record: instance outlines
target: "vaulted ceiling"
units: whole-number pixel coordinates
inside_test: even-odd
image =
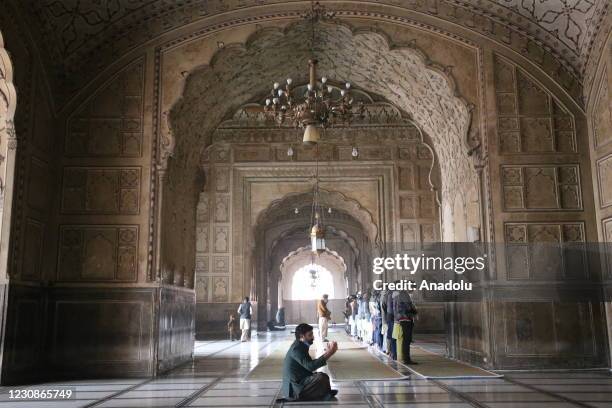
[[[66,79],[83,72],[91,72],[139,45],[156,39],[176,29],[186,28],[203,19],[222,16],[233,11],[240,11],[253,16],[283,7],[290,11],[305,10],[310,2],[298,0],[11,0],[18,9],[21,16],[28,24],[45,60],[51,61],[50,76],[60,82],[74,82],[74,78]],[[611,0],[405,0],[337,1],[320,1],[331,10],[349,10],[356,12],[367,7],[391,6],[402,13],[411,12],[416,16],[426,17],[457,24],[470,28],[470,20],[487,19],[486,26],[475,24],[473,29],[499,42],[510,35],[524,36],[527,40],[526,48],[531,40],[554,57],[581,84],[586,66],[593,49],[593,43],[607,14]]]

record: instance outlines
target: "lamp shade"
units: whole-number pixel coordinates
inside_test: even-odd
[[[304,134],[303,139],[303,143],[306,144],[312,145],[317,143],[320,139],[320,133],[316,126],[314,125],[307,125]]]
[[[310,238],[311,236],[311,249],[313,253],[319,254],[325,251],[326,248],[325,243],[325,231],[323,227],[319,224],[315,224],[311,229]]]

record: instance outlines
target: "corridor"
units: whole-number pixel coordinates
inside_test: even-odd
[[[226,340],[196,342],[194,362],[155,379],[115,379],[80,381],[32,385],[27,388],[42,388],[72,387],[76,399],[62,402],[16,402],[9,399],[10,391],[20,387],[1,387],[0,408],[107,407],[279,407],[275,402],[281,385],[278,381],[243,382],[245,375],[287,338],[288,331],[256,335],[250,343],[231,342]],[[452,379],[430,380],[420,378],[405,367],[394,367],[409,378],[396,381],[349,381],[336,383],[331,386],[339,389],[338,400],[331,403],[283,404],[292,407],[324,407],[336,405],[350,407],[463,408],[471,407],[512,408],[558,408],[587,407],[602,408],[612,406],[612,377],[604,370],[560,372],[505,372],[503,378],[479,379]],[[431,351],[443,351],[441,343],[417,340],[416,344]]]

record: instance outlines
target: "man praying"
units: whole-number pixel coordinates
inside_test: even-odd
[[[312,359],[309,353],[309,348],[313,343],[314,339],[313,328],[310,324],[302,323],[295,328],[295,340],[290,347],[285,358],[283,368],[283,379],[281,391],[286,400],[293,401],[299,400],[304,401],[327,400],[332,398],[337,394],[337,390],[332,390],[330,384],[330,380],[327,374],[315,371],[321,367],[325,366],[327,361],[335,354],[338,348],[335,341],[329,342],[326,350],[324,354],[316,359]]]

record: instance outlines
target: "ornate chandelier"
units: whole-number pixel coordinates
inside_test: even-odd
[[[361,101],[354,110],[354,101],[350,93],[351,86],[350,82],[345,82],[342,88],[333,87],[325,76],[317,80],[317,68],[318,60],[313,57],[308,61],[309,79],[306,91],[301,95],[296,95],[296,89],[292,89],[292,78],[287,78],[284,88],[279,82],[274,83],[270,96],[265,100],[264,113],[269,119],[275,121],[278,125],[289,124],[304,130],[303,142],[307,144],[316,144],[320,139],[320,128],[326,128],[336,123],[349,124],[354,116],[363,116],[364,106]],[[314,53],[315,29],[315,23],[320,20],[333,18],[335,14],[327,12],[319,3],[312,3],[311,10],[304,17],[311,21],[312,36],[311,45],[311,53]]]

